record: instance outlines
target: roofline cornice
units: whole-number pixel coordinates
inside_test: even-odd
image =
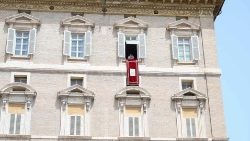
[[[126,14],[149,15],[173,16],[212,16],[216,17],[220,12],[222,6],[225,0],[214,0],[210,1],[204,0],[188,0],[188,3],[182,3],[182,0],[174,0],[168,1],[164,0],[156,2],[149,2],[140,0],[136,2],[130,2],[127,0],[122,0],[119,2],[115,2],[112,0],[106,0],[106,4],[101,0],[90,1],[84,0],[77,0],[79,1],[73,0],[0,0],[0,9],[10,9],[14,10],[19,9],[24,9],[42,11],[60,11],[94,13],[104,13],[102,8],[105,8],[107,14]],[[153,14],[156,9],[159,14]]]

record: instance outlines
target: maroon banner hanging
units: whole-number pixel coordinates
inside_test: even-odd
[[[129,86],[133,85],[134,86],[138,86],[139,84],[139,80],[138,65],[138,61],[134,59],[130,59],[126,61],[127,69],[127,85]]]

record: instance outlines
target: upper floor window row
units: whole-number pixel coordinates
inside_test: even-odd
[[[66,60],[87,60],[91,54],[92,46],[92,34],[94,26],[93,22],[81,16],[78,15],[65,19],[61,22],[64,31],[63,46],[63,54]],[[20,14],[7,18],[5,22],[9,24],[7,41],[6,52],[7,53],[14,57],[28,57],[34,53],[36,44],[37,28],[40,24],[39,20],[28,14],[24,13],[20,13]],[[127,59],[131,54],[136,60],[143,61],[146,57],[147,38],[146,33],[148,26],[148,24],[141,20],[137,18],[132,17],[128,17],[119,21],[114,24],[114,26],[117,30],[117,54],[118,58],[122,61]],[[185,19],[182,19],[169,24],[167,28],[171,35],[172,59],[179,63],[194,63],[200,59],[199,42],[198,32],[200,27],[190,22]]]

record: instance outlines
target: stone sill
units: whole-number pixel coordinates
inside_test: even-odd
[[[208,138],[177,138],[176,141],[208,141]]]
[[[0,134],[0,140],[2,138],[16,140],[29,140],[31,137],[31,135],[22,135],[8,134]]]
[[[58,139],[61,140],[66,140],[64,141],[68,140],[66,141],[71,140],[91,140],[92,138],[92,136],[79,136],[75,135],[77,136],[71,135],[73,136],[69,135],[64,135],[66,136],[58,136]]]
[[[150,137],[118,137],[118,140],[121,141],[150,141]]]

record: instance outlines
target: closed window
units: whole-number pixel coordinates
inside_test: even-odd
[[[21,134],[22,130],[23,125],[24,127],[24,123],[23,119],[24,121],[25,105],[23,104],[14,104],[10,103],[8,107],[9,119],[10,123],[9,121],[9,134]]]
[[[83,59],[88,56],[90,56],[90,51],[92,44],[92,31],[88,31],[83,33],[72,33],[71,31],[65,30],[64,33],[64,45],[63,54],[71,59]]]
[[[190,62],[192,59],[192,52],[190,38],[182,37],[178,37],[178,60],[182,62]]]
[[[11,28],[9,28],[8,31],[8,37],[7,42],[6,53],[13,54],[15,56],[27,56],[34,53],[35,49],[36,39],[36,29],[34,28],[30,30],[26,31],[19,31],[15,29]]]
[[[183,108],[182,113],[183,111],[183,119],[185,123],[184,126],[185,124],[186,130],[186,136],[189,137],[196,137],[197,135],[197,117],[198,117],[197,113],[197,109],[193,108]]]
[[[16,31],[16,42],[15,51],[15,55],[26,56],[28,55],[29,37],[29,31]]]
[[[14,82],[24,83],[27,84],[27,76],[21,76],[23,75],[18,76],[20,75],[15,75],[14,78]]]
[[[71,86],[76,85],[84,86],[83,85],[83,77],[71,77],[70,84]]]
[[[193,80],[182,80],[181,84],[182,82],[181,86],[182,84],[182,90],[189,88],[193,88]]]
[[[68,113],[69,129],[69,135],[82,135],[83,133],[83,123],[84,109],[83,105],[68,105]]]
[[[71,57],[79,58],[83,58],[84,54],[84,34],[82,33],[72,33],[71,36],[72,40],[70,41],[72,42],[71,45],[72,43],[71,50]]]
[[[80,135],[81,127],[81,116],[70,116],[70,135]]]
[[[198,60],[200,59],[199,44],[199,40],[198,36],[184,37],[179,37],[175,35],[173,35],[171,36],[172,40],[172,55],[173,59],[178,61],[179,62],[193,62],[194,60]]]
[[[127,131],[128,129],[127,134],[129,136],[140,136],[141,128],[141,107],[126,107],[126,121],[125,125],[127,125]]]

